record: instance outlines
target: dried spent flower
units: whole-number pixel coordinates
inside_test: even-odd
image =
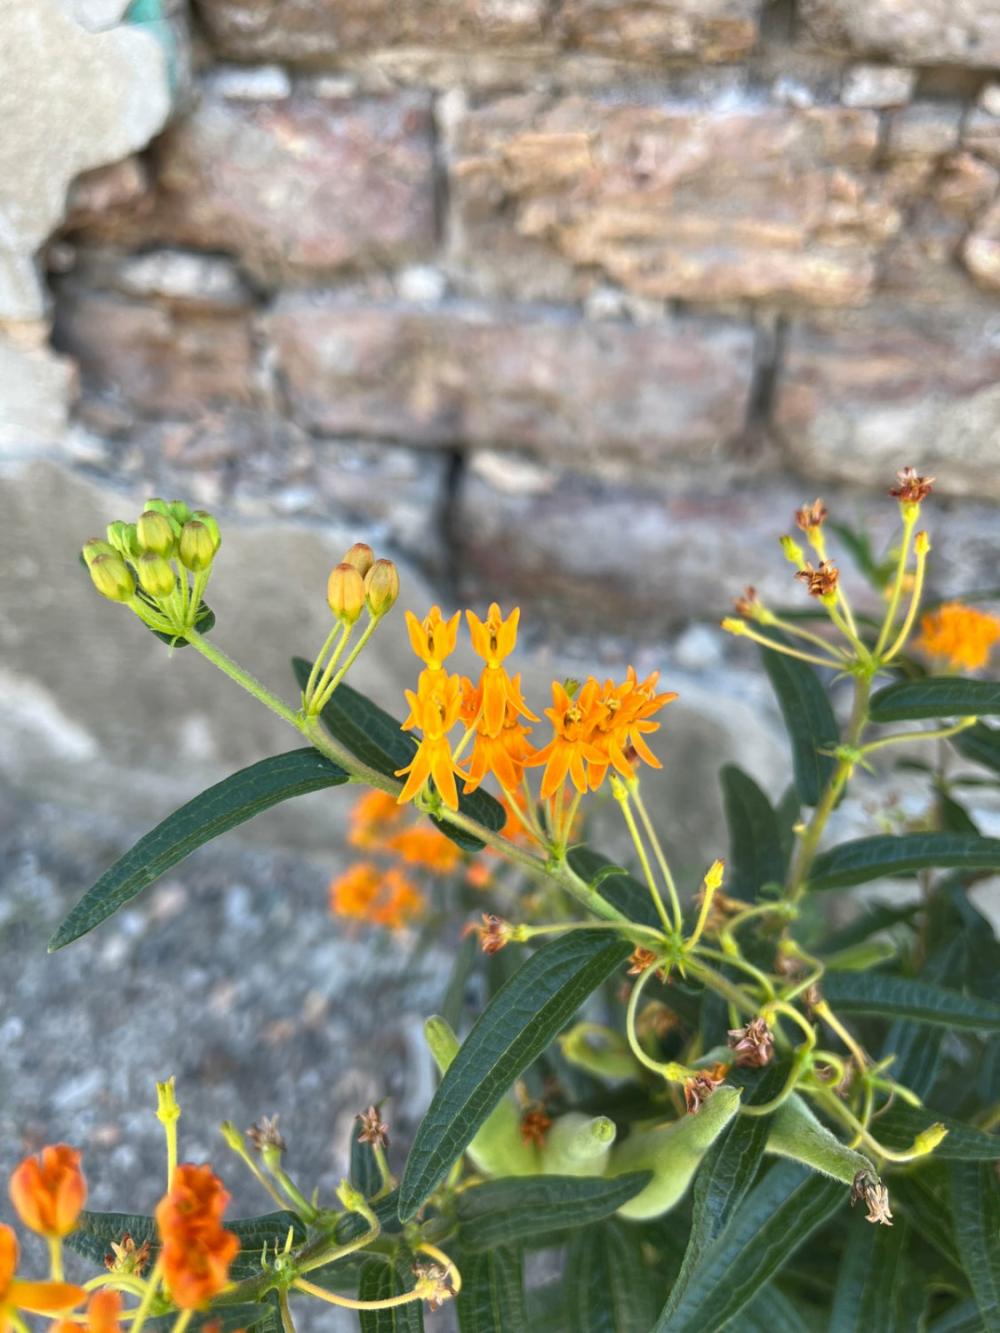
[[[852,1207],[859,1201],[863,1201],[867,1209],[866,1220],[871,1223],[892,1226],[892,1214],[890,1210],[888,1189],[877,1176],[871,1172],[862,1170],[855,1177],[851,1187],[850,1200]]]
[[[828,510],[821,499],[817,498],[811,505],[804,505],[797,510],[795,516],[795,522],[800,529],[808,533],[810,530],[819,528],[828,516]]]
[[[105,1266],[110,1272],[141,1276],[148,1265],[151,1254],[151,1247],[148,1239],[144,1240],[141,1245],[137,1246],[133,1237],[126,1231],[118,1242],[112,1241],[109,1250],[104,1257]]]
[[[713,1066],[699,1071],[684,1082],[684,1092],[686,1108],[689,1114],[696,1114],[704,1103],[724,1080],[728,1071],[728,1064],[718,1063]]]
[[[412,1271],[417,1279],[414,1289],[419,1295],[420,1299],[427,1301],[430,1310],[435,1311],[443,1304],[454,1297],[455,1291],[449,1271],[442,1265],[435,1263],[415,1264]]]
[[[509,942],[511,934],[511,924],[495,914],[482,913],[482,924],[472,926],[468,929],[475,932],[479,939],[482,952],[488,955],[495,954]]]
[[[538,1146],[542,1146],[552,1123],[551,1117],[538,1105],[527,1109],[522,1115],[520,1123],[520,1132],[522,1140],[525,1144],[534,1144]]]
[[[385,1148],[389,1143],[388,1125],[382,1120],[378,1107],[372,1103],[366,1110],[355,1117],[361,1123],[361,1131],[356,1142],[369,1144],[373,1147]]]
[[[823,560],[817,570],[809,563],[794,576],[805,583],[811,596],[819,598],[825,598],[833,596],[836,592],[839,578],[839,570],[828,560]]]
[[[248,1128],[246,1132],[248,1138],[253,1146],[258,1152],[262,1152],[266,1149],[273,1149],[283,1153],[286,1149],[286,1143],[278,1127],[278,1115],[270,1116],[262,1116],[258,1122]]]
[[[931,493],[936,477],[919,476],[913,467],[906,467],[897,472],[897,485],[890,490],[889,494],[904,504],[919,504]]]
[[[761,1016],[751,1020],[745,1027],[728,1030],[728,1044],[734,1053],[736,1066],[750,1068],[760,1068],[770,1063],[774,1054],[773,1034],[766,1021]]]
[[[741,596],[734,599],[734,608],[739,616],[749,619],[755,619],[763,608],[755,587],[748,585]]]
[[[656,964],[658,956],[651,950],[639,946],[634,949],[628,960],[627,974],[631,976],[640,975]]]

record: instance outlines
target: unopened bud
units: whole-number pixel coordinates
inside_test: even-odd
[[[916,534],[914,541],[914,548],[917,555],[925,557],[930,553],[931,545],[929,534],[925,531],[921,531]]]
[[[116,548],[108,542],[98,538],[91,538],[83,545],[82,554],[84,561],[89,569],[92,564],[101,555],[119,556]]]
[[[364,543],[358,542],[349,549],[342,558],[341,563],[353,566],[364,579],[375,562],[374,552],[370,546]]]
[[[244,1137],[233,1121],[224,1121],[220,1127],[220,1132],[227,1145],[236,1152],[245,1155],[247,1151]]]
[[[747,632],[747,625],[743,620],[733,617],[726,617],[721,622],[721,628],[727,632],[737,636],[745,635]]]
[[[387,614],[398,598],[400,587],[398,570],[393,562],[387,559],[379,559],[371,566],[364,579],[366,602],[370,614],[377,619]]]
[[[89,565],[89,571],[93,582],[98,592],[111,601],[124,603],[129,601],[135,596],[135,582],[128,567],[117,553],[99,554]]]
[[[328,578],[327,598],[331,611],[344,625],[353,625],[358,619],[365,605],[365,587],[364,580],[355,566],[342,562],[332,570]]]
[[[108,542],[123,556],[127,558],[134,558],[138,556],[139,550],[135,524],[129,524],[117,519],[109,524],[106,531]]]
[[[935,1123],[915,1136],[913,1148],[915,1153],[921,1155],[930,1154],[943,1140],[949,1132],[946,1126],[941,1123]]]
[[[187,518],[183,521],[198,520],[208,531],[213,543],[213,553],[217,553],[221,543],[221,534],[217,520],[206,510],[197,510],[192,513],[188,511]],[[177,505],[181,502],[173,502]]]
[[[721,885],[723,881],[725,872],[725,862],[720,859],[716,859],[705,874],[704,881],[705,889],[711,892],[716,891]]]
[[[364,1194],[355,1187],[346,1179],[342,1179],[337,1191],[337,1197],[342,1206],[349,1212],[368,1211],[368,1206]]]
[[[192,512],[186,503],[181,500],[174,499],[167,503],[167,508],[172,518],[181,526],[193,516]]]
[[[136,525],[136,533],[139,544],[143,551],[151,552],[163,557],[169,557],[174,553],[176,540],[174,526],[169,518],[161,513],[153,510],[147,510],[140,517]]]
[[[179,546],[179,558],[185,568],[195,573],[202,573],[210,568],[215,555],[216,545],[208,528],[203,522],[197,519],[192,519],[185,523],[181,531]]]
[[[151,552],[146,552],[140,556],[136,564],[136,568],[140,585],[147,594],[155,599],[160,599],[172,595],[176,586],[176,579],[172,566],[164,557]]]
[[[175,1085],[175,1076],[171,1076],[165,1081],[156,1083],[157,1099],[157,1108],[156,1115],[162,1124],[167,1125],[176,1122],[180,1118],[181,1110],[176,1098]]]
[[[786,559],[798,569],[803,569],[806,563],[803,549],[789,534],[780,539],[781,548]]]

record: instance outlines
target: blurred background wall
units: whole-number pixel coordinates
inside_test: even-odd
[[[415,971],[397,992],[406,946],[382,939],[359,951],[325,917],[324,884],[338,858],[345,799],[274,813],[188,865],[96,936],[49,960],[42,951],[50,927],[118,850],[204,783],[295,740],[187,653],[167,655],[120,609],[97,602],[75,562],[80,541],[113,516],[135,516],[146,494],[178,495],[219,512],[227,533],[213,589],[221,642],[272,683],[325,636],[324,576],[356,537],[404,562],[404,605],[520,600],[532,682],[577,669],[663,666],[681,696],[665,729],[659,804],[682,866],[693,871],[725,847],[713,770],[733,758],[773,789],[785,752],[755,657],[717,631],[718,618],[748,580],[781,601],[797,594],[774,540],[798,504],[822,493],[838,518],[887,534],[896,510],[885,491],[904,463],[936,475],[934,581],[938,593],[997,583],[1000,486],[1000,0],[194,0],[0,0],[0,446],[3,682],[0,1140],[78,1134],[112,1159],[114,1190],[141,1179],[158,1127],[138,1111],[154,1077],[174,1068],[185,1080],[195,1150],[210,1151],[212,1119],[284,1108],[330,1181],[340,1169],[351,1114],[388,1085],[412,1110],[430,1087],[414,1025],[435,1001]],[[360,682],[394,707],[414,671],[396,618]],[[840,815],[868,828],[872,813],[859,798]]]

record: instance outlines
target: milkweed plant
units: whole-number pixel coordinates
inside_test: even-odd
[[[790,784],[769,793],[732,764],[721,771],[729,847],[691,884],[672,872],[670,811],[657,809],[644,782],[675,695],[653,675],[553,681],[550,700],[528,698],[507,665],[518,635],[519,609],[405,615],[415,677],[394,717],[346,681],[398,600],[398,570],[359,542],[328,577],[331,632],[312,660],[295,659],[298,699],[287,704],[216,646],[206,594],[222,540],[212,515],[159,499],[82,548],[93,586],[172,647],[189,646],[299,733],[299,747],[240,770],[166,818],[90,888],[59,927],[50,948],[71,945],[197,847],[271,805],[323,788],[359,787],[348,838],[359,857],[329,886],[337,918],[391,931],[465,916],[467,926],[424,1036],[441,1080],[406,1155],[388,1134],[385,1102],[359,1109],[346,1177],[332,1199],[291,1176],[274,1107],[247,1131],[224,1123],[221,1139],[270,1201],[261,1216],[229,1220],[219,1165],[180,1162],[174,1080],[156,1085],[166,1148],[165,1191],[154,1215],[88,1212],[79,1152],[54,1144],[16,1167],[9,1189],[20,1223],[48,1240],[51,1270],[43,1280],[20,1274],[15,1230],[0,1226],[0,1333],[45,1316],[58,1333],[170,1330],[289,1333],[305,1303],[355,1312],[363,1333],[412,1333],[452,1301],[462,1333],[709,1333],[713,1330],[988,1330],[1000,1328],[1000,1057],[1000,946],[968,890],[1000,868],[1000,840],[982,835],[967,807],[970,792],[1000,786],[1000,685],[983,676],[1000,621],[970,602],[929,603],[924,589],[932,542],[920,519],[934,481],[905,468],[893,489],[900,525],[883,555],[863,532],[830,521],[821,500],[802,507],[781,546],[802,594],[774,609],[749,587],[721,627],[756,644],[790,737]],[[927,794],[916,818],[896,806],[873,811],[868,835],[830,845],[828,822],[860,769],[887,776],[897,766]],[[602,790],[618,808],[631,851],[623,867],[587,844],[588,808]],[[884,880],[890,895],[839,913],[835,929],[823,907],[849,888]],[[869,592],[854,604],[827,543],[838,537]],[[450,670],[449,661],[465,631],[482,666],[477,679]],[[64,1243],[93,1263],[97,1274],[78,1286],[63,1277]]]

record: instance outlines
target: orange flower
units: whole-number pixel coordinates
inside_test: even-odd
[[[604,764],[593,763],[588,771],[591,789],[599,787],[610,763],[623,777],[630,778],[634,775],[634,763],[637,758],[654,768],[663,767],[644,740],[644,735],[657,731],[661,724],[649,720],[652,714],[677,698],[676,692],[655,693],[659,672],[653,673],[640,683],[634,668],[629,666],[625,680],[619,687],[607,680],[600,698],[604,713],[599,716],[593,736],[594,743],[604,754]]]
[[[19,1279],[15,1276],[18,1259],[18,1243],[13,1229],[5,1224],[0,1224],[0,1333],[10,1333],[18,1311],[48,1315],[62,1314],[81,1304],[87,1295],[81,1287],[63,1282],[42,1281],[34,1282]]]
[[[369,919],[371,908],[377,897],[381,881],[381,872],[375,864],[368,862],[360,862],[352,865],[340,876],[331,881],[329,888],[331,910],[335,915],[365,920]]]
[[[11,1175],[9,1189],[12,1202],[23,1224],[41,1235],[60,1239],[73,1231],[87,1197],[87,1187],[80,1165],[80,1153],[64,1144],[45,1147],[39,1156],[25,1158]]]
[[[520,785],[525,765],[535,752],[527,737],[530,731],[509,715],[498,734],[492,736],[481,730],[477,732],[464,791],[468,793],[477,789],[489,773],[495,775],[502,789],[511,792]]]
[[[405,617],[411,645],[414,652],[433,671],[441,670],[443,661],[455,650],[460,612],[456,612],[448,621],[443,620],[439,606],[434,605],[422,622],[408,610]]]
[[[121,1333],[122,1298],[118,1292],[105,1288],[97,1291],[91,1296],[86,1309],[87,1323],[82,1325],[73,1321],[60,1321],[52,1333]]]
[[[165,1283],[175,1304],[182,1309],[197,1309],[203,1307],[228,1284],[230,1267],[240,1247],[238,1236],[222,1228],[221,1217],[230,1197],[209,1165],[184,1164],[177,1167],[169,1190],[157,1207],[155,1215],[161,1238]]]
[[[586,792],[588,786],[585,762],[607,765],[603,753],[590,741],[596,723],[596,710],[599,706],[597,682],[591,677],[575,697],[571,698],[562,683],[552,683],[553,707],[544,711],[554,727],[555,734],[552,740],[527,761],[528,766],[545,765],[540,794],[543,800],[552,796],[569,776],[579,792]]]
[[[494,602],[490,606],[486,621],[482,621],[470,610],[466,610],[473,650],[487,663],[480,677],[481,705],[480,727],[487,736],[496,737],[504,725],[505,717],[512,713],[536,722],[538,718],[527,710],[519,689],[519,677],[512,681],[502,664],[515,647],[520,610],[516,607],[504,621],[498,604]]]
[[[922,616],[921,633],[914,646],[929,656],[942,659],[951,667],[976,670],[986,665],[990,657],[992,646],[1000,637],[1000,618],[958,602],[950,602]]]
[[[388,838],[403,819],[403,812],[392,794],[373,788],[360,797],[351,810],[348,842],[354,846],[367,849],[385,845]]]
[[[428,673],[423,673],[416,693],[405,691],[414,725],[419,726],[424,734],[411,764],[395,772],[397,776],[409,775],[398,799],[400,804],[412,799],[423,789],[429,777],[433,777],[438,792],[445,804],[454,810],[458,808],[458,795],[454,774],[464,776],[454,763],[447,734],[459,719],[462,703],[462,685],[458,675],[444,676],[439,680],[427,680]]]
[[[386,846],[408,864],[423,866],[439,874],[444,874],[454,870],[460,859],[461,853],[456,844],[434,827],[405,828],[389,840]]]
[[[392,869],[384,875],[380,897],[371,912],[370,919],[372,923],[393,930],[401,930],[424,911],[426,900],[421,892],[398,870]]]

